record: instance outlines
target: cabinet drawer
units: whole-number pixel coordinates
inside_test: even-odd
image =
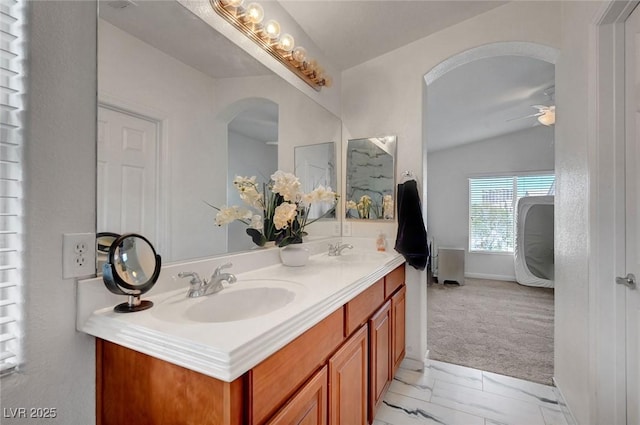
[[[249,374],[251,383],[250,388],[251,424],[256,425],[264,424],[268,418],[272,416],[282,404],[294,394],[298,387],[326,362],[328,358],[343,341],[344,317],[343,309],[340,308],[316,325],[251,370]]]
[[[389,297],[392,294],[401,286],[405,283],[405,265],[403,264],[391,272],[384,278],[385,282],[385,286],[384,295],[385,299]]]
[[[384,279],[381,279],[367,289],[345,305],[345,335],[349,335],[366,322],[369,318],[385,300],[384,289]]]

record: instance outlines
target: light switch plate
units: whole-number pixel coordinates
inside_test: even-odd
[[[333,226],[332,232],[332,236],[341,236],[341,223],[339,222],[335,222]]]
[[[351,224],[352,223],[344,221],[342,227],[342,236],[347,237],[351,236],[352,234],[352,229]]]

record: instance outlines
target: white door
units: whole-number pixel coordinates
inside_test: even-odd
[[[623,272],[623,276],[616,281],[621,284],[626,284],[626,276],[633,274],[637,279],[640,275],[640,113],[640,6],[636,8],[625,23],[625,36],[626,111],[625,164],[626,218],[625,222],[626,254],[626,268]],[[630,284],[626,290],[626,320],[627,328],[626,335],[627,425],[640,424],[640,291],[636,285],[634,289]]]
[[[97,190],[98,214],[97,232],[129,233],[133,232],[142,234],[155,244],[157,243],[158,186],[157,182],[158,164],[158,123],[129,114],[100,106],[98,113],[98,161]]]

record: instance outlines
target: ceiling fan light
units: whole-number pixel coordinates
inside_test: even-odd
[[[541,115],[537,118],[540,123],[546,126],[550,126],[554,124],[555,124],[555,110],[547,110]]]

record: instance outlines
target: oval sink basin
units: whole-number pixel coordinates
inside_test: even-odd
[[[381,252],[343,252],[342,255],[334,257],[337,261],[352,262],[373,262],[385,260],[386,254]]]
[[[279,287],[260,287],[256,288],[239,289],[227,292],[223,291],[206,297],[203,301],[190,307],[185,311],[185,315],[188,319],[199,322],[226,322],[242,320],[264,315],[282,308],[292,302],[295,298],[295,292]]]
[[[301,284],[291,281],[272,279],[240,279],[235,284],[228,286],[220,292],[197,298],[186,298],[186,290],[157,303],[150,312],[156,317],[165,321],[178,322],[186,320],[191,322],[212,323],[230,322],[249,319],[271,313],[285,307],[295,300],[305,288]]]

